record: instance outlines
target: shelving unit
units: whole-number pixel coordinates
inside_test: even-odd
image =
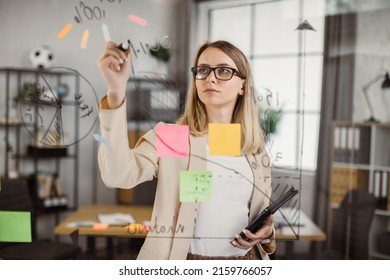
[[[66,160],[72,160],[72,174],[66,174],[73,178],[71,186],[61,184],[65,194],[62,198],[62,202],[72,192],[72,203],[67,205],[58,200],[53,200],[54,205],[49,206],[44,204],[37,210],[41,213],[56,213],[60,211],[78,208],[79,160],[79,146],[77,141],[69,141],[69,145],[63,140],[64,135],[55,134],[55,130],[63,132],[62,115],[66,115],[66,122],[71,122],[72,131],[66,131],[75,139],[79,139],[79,103],[70,96],[63,96],[57,95],[59,87],[65,84],[69,87],[68,92],[80,92],[80,77],[73,72],[58,70],[46,70],[42,71],[26,68],[0,68],[0,97],[2,101],[0,107],[0,136],[3,132],[5,137],[1,137],[0,148],[4,153],[4,160],[1,177],[7,179],[22,180],[32,175],[37,175],[41,170],[43,164],[51,172],[64,176],[61,172],[61,161]],[[13,99],[17,100],[18,106],[13,108],[11,103]]]
[[[370,123],[355,123],[347,121],[335,121],[332,126],[332,134],[333,148],[331,152],[331,160],[330,201],[328,227],[329,234],[333,210],[337,208],[348,191],[352,189],[362,189],[374,194],[377,199],[377,207],[370,231],[369,245],[371,258],[390,259],[390,255],[383,254],[378,251],[377,236],[383,232],[390,231],[390,128],[390,124]]]

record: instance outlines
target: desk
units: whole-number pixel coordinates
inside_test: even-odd
[[[94,244],[93,242],[95,237],[122,237],[141,238],[147,237],[145,232],[129,233],[125,227],[119,226],[111,226],[107,229],[103,230],[95,230],[91,227],[70,228],[65,225],[70,222],[90,220],[98,222],[97,215],[104,213],[130,213],[138,223],[151,220],[152,206],[134,206],[112,205],[88,205],[81,207],[56,227],[54,231],[56,235],[69,235],[74,243],[78,243],[78,236],[86,236],[88,241],[87,246],[88,254],[94,257]],[[302,226],[288,226],[278,227],[276,231],[276,240],[286,241],[286,254],[292,254],[294,241],[298,240],[319,241],[326,241],[326,235],[301,209],[299,212],[299,223]],[[280,214],[280,210],[290,223],[292,220],[291,213],[295,213],[287,208],[282,208],[274,215],[275,221],[280,221],[284,220]],[[107,243],[109,248],[112,244]],[[106,241],[111,242],[110,238]]]
[[[95,258],[95,252],[94,239],[97,237],[106,237],[108,249],[108,259],[112,259],[112,237],[121,237],[144,238],[147,233],[138,231],[134,233],[129,233],[125,226],[111,226],[107,229],[101,230],[95,230],[91,227],[85,227],[73,228],[65,226],[68,223],[78,221],[94,221],[98,222],[97,216],[98,214],[119,213],[127,213],[133,216],[137,223],[141,223],[144,221],[149,221],[151,218],[152,210],[152,206],[134,206],[112,205],[89,205],[81,207],[57,226],[55,228],[54,233],[57,235],[69,235],[74,243],[77,244],[79,235],[87,237],[87,252],[90,258]]]
[[[298,240],[315,241],[326,241],[326,234],[301,210],[295,209],[291,211],[291,208],[283,207],[279,211],[275,213],[274,218],[277,227],[277,222],[280,221],[286,222],[286,220],[281,216],[281,212],[290,224],[293,221],[298,221],[298,225],[286,225],[276,228],[276,240],[286,241],[286,256],[289,257],[293,255],[294,249],[294,241]]]

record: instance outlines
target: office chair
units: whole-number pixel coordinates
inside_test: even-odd
[[[49,241],[44,241],[36,239],[36,222],[35,211],[29,190],[29,184],[28,180],[21,180],[3,179],[2,181],[0,193],[0,211],[26,211],[31,212],[31,219],[32,243],[7,242],[0,242],[0,259],[17,260],[50,260],[73,259],[77,259],[81,251],[80,247],[72,244]]]
[[[345,259],[360,260],[365,260],[369,258],[369,233],[377,203],[375,196],[363,190],[351,190],[344,197],[338,209],[335,210],[332,219],[332,225],[329,249],[322,251],[305,254],[294,254],[294,259],[341,260]]]

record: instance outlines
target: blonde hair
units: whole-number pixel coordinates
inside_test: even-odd
[[[264,148],[264,135],[259,122],[258,108],[256,95],[250,65],[244,54],[236,47],[232,44],[226,41],[218,41],[212,42],[206,41],[200,45],[194,59],[194,66],[197,66],[198,60],[203,51],[209,48],[217,48],[221,50],[234,61],[241,76],[245,80],[244,87],[244,94],[238,96],[232,118],[232,123],[239,123],[241,126],[241,154],[253,154],[262,152]],[[178,119],[177,123],[183,125],[188,125],[191,133],[196,136],[201,136],[207,133],[208,129],[208,123],[205,105],[201,101],[198,96],[194,78],[192,78],[187,95],[185,110],[182,116]]]

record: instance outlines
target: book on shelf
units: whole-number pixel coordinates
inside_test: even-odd
[[[370,138],[371,131],[370,127],[349,126],[343,125],[337,125],[334,129],[334,161],[337,162],[347,163],[364,164],[369,164],[370,155],[369,157],[370,148],[371,136]]]
[[[45,208],[58,207],[64,207],[68,205],[68,197],[63,193],[60,182],[58,173],[54,172],[49,172],[41,171],[37,174],[36,178],[38,186],[37,195],[38,193],[38,200],[37,202],[39,207]]]
[[[38,173],[37,177],[36,178],[38,186],[38,197],[42,199],[47,198],[50,196],[51,188],[51,175],[46,173]]]
[[[388,172],[379,170],[374,170],[373,182],[372,186],[369,190],[370,193],[373,193],[377,200],[377,208],[380,209],[384,210],[388,210],[389,192],[389,176]]]
[[[390,196],[389,194],[387,201],[387,211],[390,211]],[[390,186],[389,184],[388,191],[390,194]]]

